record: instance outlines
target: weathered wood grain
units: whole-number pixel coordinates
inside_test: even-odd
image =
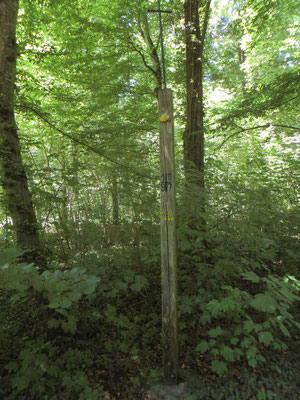
[[[172,91],[169,89],[160,89],[158,95],[159,110],[160,142],[160,182],[161,204],[161,258],[162,280],[162,334],[163,356],[163,374],[166,381],[172,382],[176,383],[178,378],[178,363],[177,300],[177,257],[176,234],[176,203],[175,180],[174,153],[174,131]]]

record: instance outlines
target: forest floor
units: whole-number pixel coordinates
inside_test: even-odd
[[[115,292],[115,288],[125,282],[116,277],[114,283],[107,292],[98,292],[93,299],[83,299],[77,309],[78,325],[75,334],[64,333],[62,329],[47,329],[47,315],[44,316],[45,324],[41,318],[34,317],[35,305],[21,299],[15,303],[11,293],[0,292],[0,339],[2,343],[0,350],[0,397],[4,400],[63,400],[67,399],[102,400],[101,392],[106,400],[171,400],[172,397],[149,398],[149,383],[159,377],[162,351],[160,340],[161,326],[161,313],[159,281],[159,271],[151,270],[154,283],[144,290],[128,290],[122,286],[122,290]],[[205,337],[208,327],[195,327],[187,324],[185,329],[179,329],[179,369],[194,371],[198,377],[198,390],[195,397],[177,397],[172,400],[300,400],[300,361],[299,332],[294,332],[288,343],[288,350],[273,351],[268,347],[260,347],[267,362],[254,369],[248,366],[246,362],[232,362],[226,375],[219,377],[211,371],[210,361],[206,355],[194,351],[198,344]],[[41,376],[42,380],[31,376],[33,384],[38,386],[43,379],[43,395],[36,397],[28,395],[26,389],[19,394],[14,394],[11,385],[12,380],[6,366],[10,362],[20,361],[20,354],[25,347],[33,357],[47,355],[48,364]],[[71,398],[68,389],[46,370],[54,365],[62,375],[67,369],[71,377],[82,371],[87,376],[90,387],[99,393],[99,397],[80,397],[75,387],[75,394]],[[198,315],[189,315],[188,319],[197,321]],[[113,277],[109,276],[106,282],[111,283]]]
[[[113,331],[111,326],[84,323],[75,335],[66,335],[58,337],[53,337],[53,342],[63,348],[84,352],[90,360],[89,366],[85,366],[85,371],[92,387],[105,394],[105,400],[171,400],[171,397],[154,398],[149,396],[149,383],[158,377],[162,351],[158,331],[154,333],[153,337],[144,336],[147,329],[152,330],[144,325],[135,326],[134,340],[139,346],[138,356],[129,359],[128,353],[115,350],[104,345],[118,339],[121,335],[121,331]],[[180,342],[180,358],[179,365],[181,369],[192,370],[198,375],[201,388],[194,397],[172,397],[172,400],[279,400],[300,400],[300,360],[299,343],[295,338],[290,342],[289,351],[273,352],[263,353],[268,361],[258,370],[252,371],[244,364],[236,364],[225,378],[221,378],[211,372],[210,365],[205,356],[194,351],[195,346],[192,342],[196,332],[190,332],[188,344]],[[16,357],[15,352],[22,341],[21,337],[11,338],[10,348],[2,348],[1,352],[8,362],[7,356]],[[0,311],[1,322],[10,325],[14,319],[15,315],[9,313],[8,305],[5,301],[5,296],[1,298],[3,306]],[[27,332],[23,325],[22,331],[18,330],[19,334],[26,336]],[[0,385],[6,382],[4,374],[1,376]],[[15,398],[8,394],[2,400]],[[30,397],[22,396],[14,399],[30,399]],[[127,308],[127,312],[132,314],[135,310]],[[60,399],[49,395],[48,399]],[[12,348],[15,340],[17,347]]]
[[[180,368],[190,370],[197,374],[202,389],[197,391],[195,397],[188,397],[189,400],[300,400],[300,360],[299,341],[290,342],[290,350],[275,354],[271,351],[265,355],[267,361],[258,372],[253,373],[246,365],[236,365],[224,379],[220,378],[211,372],[210,365],[205,356],[195,352],[194,348],[181,344],[180,355]],[[145,348],[140,360],[132,361],[126,370],[119,370],[117,363],[108,376],[105,370],[94,371],[92,381],[99,383],[104,386],[106,398],[113,400],[185,400],[187,397],[150,397],[148,393],[149,387],[149,382],[153,382],[159,374],[158,367],[161,363],[161,346],[158,344],[150,348]],[[120,364],[126,363],[125,358]]]

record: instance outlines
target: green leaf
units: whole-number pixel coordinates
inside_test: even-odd
[[[208,331],[209,336],[213,338],[214,338],[222,334],[223,332],[222,328],[219,326],[215,327],[217,328],[213,328]]]
[[[256,358],[259,362],[260,361],[265,363],[266,362],[266,358],[260,354],[259,355],[258,354]]]
[[[230,343],[235,346],[238,342],[240,340],[237,338],[233,337],[232,339],[231,337]]]
[[[249,338],[245,338],[241,343],[241,347],[243,348],[247,348],[251,346],[252,344],[252,340]]]
[[[267,321],[263,323],[263,327],[266,328],[270,328],[271,325],[269,321]]]
[[[225,311],[231,310],[235,310],[236,308],[236,301],[231,297],[226,297],[220,302],[219,306],[220,310]]]
[[[0,256],[0,266],[4,266],[2,265],[8,264],[8,265],[16,260],[17,258],[23,254],[23,251],[20,249],[13,247],[9,248],[7,248],[1,249]]]
[[[22,391],[28,387],[31,381],[30,377],[26,375],[22,374],[23,375],[16,375],[16,376],[12,378],[12,386],[16,388],[18,393]]]
[[[116,288],[121,291],[123,291],[127,290],[128,286],[128,283],[121,280],[117,280],[115,284]]]
[[[275,312],[277,307],[277,301],[271,295],[267,294],[258,294],[250,301],[250,305],[254,308],[259,311],[276,313]]]
[[[286,337],[290,337],[290,333],[286,327],[284,326],[282,322],[279,322],[279,327],[282,332]]]
[[[235,348],[234,351],[234,356],[236,360],[240,360],[241,358],[244,354],[244,353],[241,349],[237,348]]]
[[[74,316],[70,315],[72,316],[69,316],[67,324],[68,324],[68,329],[70,333],[74,334],[76,332],[77,328],[77,320]]]
[[[143,289],[147,286],[148,282],[146,278],[142,275],[137,275],[135,278],[135,283],[130,286],[130,288],[134,291],[139,291]]]
[[[280,289],[281,294],[287,299],[289,303],[290,303],[295,300],[299,300],[299,296],[297,296],[291,292],[291,291],[289,287],[282,286]]]
[[[220,376],[224,375],[224,374],[227,370],[227,364],[225,362],[217,360],[213,360],[211,364],[211,370],[216,373]]]
[[[93,286],[95,288],[100,280],[98,277],[94,276],[89,276],[87,280],[88,287],[89,286]]]
[[[214,348],[210,350],[210,353],[215,357],[217,357],[219,354],[219,350],[216,348]]]
[[[244,280],[248,280],[254,283],[259,283],[260,281],[260,280],[259,276],[255,274],[255,273],[251,271],[246,271],[248,272],[242,272],[241,275],[244,279]]]
[[[252,358],[253,359],[248,359],[248,364],[253,368],[255,368],[257,364],[257,360]]]
[[[257,352],[257,348],[253,346],[251,347],[250,347],[246,353],[246,355],[248,360],[252,359],[256,356]]]
[[[81,297],[82,296],[80,292],[78,291],[72,291],[74,292],[70,292],[66,293],[66,296],[73,302],[77,302]]]
[[[254,329],[256,333],[260,332],[263,328],[264,327],[260,324],[255,324],[255,328]]]
[[[126,353],[128,350],[128,345],[126,343],[122,342],[120,343],[119,344],[119,348],[121,352]]]
[[[68,312],[62,308],[58,308],[56,311],[61,314],[67,317],[69,316]]]
[[[15,372],[17,371],[19,367],[18,368],[18,363],[14,361],[11,361],[5,365],[5,369],[9,371],[9,372],[13,371]]]
[[[234,361],[234,352],[230,347],[226,346],[225,345],[221,351],[221,354],[224,358],[226,361]]]
[[[16,281],[15,285],[15,289],[20,292],[24,292],[28,289],[29,289],[28,285],[26,285],[21,282]]]
[[[57,329],[58,328],[60,324],[58,320],[54,318],[53,318],[49,320],[47,324],[48,326],[48,328],[53,328]]]
[[[213,316],[217,316],[219,314],[220,310],[220,305],[219,301],[218,301],[214,299],[215,300],[210,301],[207,305],[207,309],[210,311]]]
[[[88,295],[93,293],[95,290],[96,289],[95,286],[91,286],[87,287],[84,291],[84,294]]]
[[[65,333],[67,333],[71,330],[69,330],[69,325],[67,321],[63,321],[61,324],[62,327]]]
[[[38,291],[38,292],[42,292],[44,289],[44,283],[41,279],[40,276],[39,276],[34,279],[33,278],[33,282],[32,284],[34,289]]]
[[[258,394],[257,399],[260,400],[267,400],[267,397],[264,389],[262,389]]]
[[[60,306],[60,299],[55,298],[53,299],[52,299],[48,306],[48,307],[52,309],[59,308]]]
[[[207,341],[203,341],[196,347],[195,351],[200,351],[198,352],[204,353],[210,349],[210,346]]]
[[[63,297],[60,301],[60,305],[62,309],[63,307],[63,309],[71,307],[72,303],[67,297]]]
[[[56,291],[60,293],[63,292],[69,288],[69,286],[68,282],[62,280],[62,281],[57,282],[54,287]]]
[[[69,375],[64,375],[62,378],[61,383],[62,381],[62,386],[66,386],[64,387],[69,388],[71,387],[75,384],[74,383],[71,376]]]
[[[255,326],[254,322],[250,319],[248,319],[248,320],[244,322],[244,329],[249,333],[253,330]]]

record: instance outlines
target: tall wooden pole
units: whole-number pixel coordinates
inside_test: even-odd
[[[177,258],[175,210],[176,204],[175,179],[174,134],[173,105],[172,91],[166,88],[166,74],[161,13],[166,13],[171,14],[171,11],[161,10],[160,1],[158,1],[158,10],[148,10],[148,12],[158,13],[159,17],[162,58],[164,85],[164,89],[159,89],[158,94],[160,145],[160,182],[161,204],[161,248],[162,292],[162,344],[163,348],[162,363],[164,380],[168,383],[172,383],[176,384],[178,380],[178,343],[177,280]]]
[[[177,301],[177,261],[176,228],[175,209],[176,205],[175,190],[174,142],[173,102],[171,89],[159,89],[158,95],[160,138],[160,182],[161,204],[161,258],[162,280],[162,335],[163,357],[163,375],[165,380],[170,383],[177,383],[178,377],[178,362]]]

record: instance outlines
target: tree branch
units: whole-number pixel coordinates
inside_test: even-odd
[[[141,34],[143,38],[147,48],[150,57],[152,62],[153,71],[156,81],[156,90],[160,89],[162,86],[162,74],[160,61],[157,49],[154,45],[154,44],[149,31],[149,26],[146,13],[140,15],[139,28]]]
[[[17,105],[16,108],[23,108],[27,109],[31,111],[35,114],[47,124],[52,128],[59,132],[61,135],[68,138],[74,142],[81,145],[85,147],[91,151],[107,159],[107,160],[116,164],[120,164],[118,162],[105,155],[104,153],[99,150],[80,140],[63,131],[51,122],[44,116],[38,111],[30,106],[26,105]]]
[[[211,4],[211,0],[207,0],[206,2],[204,16],[203,23],[201,29],[201,38],[202,46],[204,46],[204,43],[207,30],[209,18],[210,8]]]
[[[271,126],[277,127],[281,127],[290,129],[299,130],[300,132],[300,127],[297,127],[285,125],[279,124],[271,124]]]
[[[279,124],[275,124],[267,123],[267,124],[259,126],[248,128],[242,128],[238,131],[230,135],[225,139],[223,141],[219,146],[217,146],[215,150],[219,150],[226,142],[234,136],[235,136],[243,132],[259,129],[264,128],[273,127],[271,126],[277,127],[281,127],[289,129],[298,130],[300,131],[300,127],[297,127]]]
[[[101,156],[111,162],[123,168],[134,170],[134,174],[141,176],[144,178],[146,177],[141,173],[137,172],[135,168],[121,163],[104,154],[103,152],[78,139],[73,137],[67,133],[63,131],[52,123],[38,111],[30,106],[26,105],[17,105],[16,108],[23,108],[27,109],[31,111],[35,114],[41,119],[48,125],[52,128],[59,132],[62,136],[66,137],[72,141],[86,148],[92,152],[96,154]]]
[[[131,39],[132,38],[129,38],[129,42],[133,48],[141,57],[143,62],[147,69],[148,68],[154,75],[155,77],[156,75],[156,74],[153,68],[148,64],[147,63],[144,55],[141,50],[136,47]]]

